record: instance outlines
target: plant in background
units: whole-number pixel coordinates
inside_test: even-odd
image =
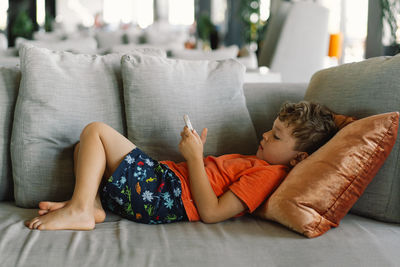
[[[212,34],[216,32],[216,27],[212,22],[209,15],[205,13],[205,14],[200,15],[197,21],[197,32],[199,39],[203,41],[203,46],[207,46],[210,47],[210,38]]]
[[[244,39],[246,44],[257,44],[260,40],[262,35],[261,34],[266,23],[260,19],[260,0],[241,0],[240,16],[244,24]]]
[[[32,36],[34,26],[32,21],[28,15],[26,11],[20,11],[17,16],[15,20],[15,22],[12,28],[12,35],[30,39]]]
[[[51,32],[53,29],[53,24],[55,19],[54,18],[51,14],[50,16],[48,11],[47,13],[46,11],[45,20],[44,28],[46,32]]]
[[[400,52],[400,1],[398,0],[381,0],[382,15],[382,22],[385,27],[385,22],[388,27],[389,27],[390,31],[390,33],[389,46],[393,48],[394,50],[394,54]]]

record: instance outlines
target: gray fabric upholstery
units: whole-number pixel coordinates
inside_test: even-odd
[[[315,239],[308,239],[276,223],[246,216],[216,224],[190,223],[184,222],[167,225],[146,225],[130,222],[108,212],[105,223],[95,225],[96,229],[92,231],[31,231],[24,226],[23,222],[37,215],[37,210],[19,208],[12,202],[0,202],[0,266],[41,266],[131,266],[272,266],[317,267],[321,266],[372,267],[378,266],[397,267],[400,261],[399,247],[400,241],[400,224],[384,223],[350,214],[346,215],[341,222],[340,226]],[[259,135],[269,127],[282,102],[286,100],[294,102],[303,99],[305,84],[246,84],[244,91],[248,108]],[[67,93],[72,94],[71,90],[55,90],[65,98]],[[55,122],[57,127],[64,127],[72,123],[59,121]],[[40,142],[59,142],[53,136]],[[85,106],[91,106],[92,95],[85,100]],[[45,107],[52,103],[44,101],[40,103]],[[45,59],[52,64],[55,60],[51,57]],[[183,126],[183,120],[179,117],[179,126]],[[93,66],[96,71],[99,63],[95,62]],[[72,110],[79,109],[78,105],[74,105]],[[32,173],[24,173],[25,177],[29,177]],[[66,73],[67,68],[58,68]],[[37,89],[32,93],[38,93],[42,91]],[[35,75],[45,75],[36,71]],[[197,129],[195,119],[191,119]],[[54,90],[45,90],[50,94]],[[394,69],[394,75],[399,71]],[[43,97],[43,92],[38,97]],[[94,57],[98,60],[103,58]]]
[[[13,123],[14,111],[16,100],[18,95],[18,91],[21,75],[19,68],[8,68],[0,67],[0,201],[13,199],[13,184],[11,164],[10,147],[11,132]]]
[[[258,139],[261,139],[263,133],[270,130],[274,121],[276,118],[281,106],[285,102],[298,102],[303,100],[305,92],[307,88],[307,84],[303,83],[298,84],[276,83],[262,83],[258,84],[244,84],[244,91],[246,99],[247,107],[254,125]]]
[[[360,118],[385,112],[400,111],[400,55],[390,58],[383,58],[385,57],[374,58],[357,63],[351,63],[320,71],[313,76],[305,95],[305,99],[323,103],[337,113],[354,116]],[[354,206],[351,211],[355,213],[390,222],[400,222],[400,142],[398,138],[392,151],[383,166],[367,188],[364,193]]]
[[[135,144],[157,160],[167,160],[182,161],[183,159],[178,149],[180,134],[184,126],[183,115],[188,114],[195,129],[200,134],[203,128],[209,128],[207,142],[204,149],[204,155],[218,155],[232,153],[253,154],[257,146],[255,131],[246,106],[242,86],[243,86],[244,66],[232,59],[220,61],[199,61],[179,60],[140,55],[132,55],[122,57],[122,71],[124,86],[124,94],[128,132],[128,138]]]
[[[57,52],[31,46],[26,46],[20,50],[22,79],[20,90],[16,106],[11,146],[16,204],[23,207],[36,207],[39,201],[46,200],[53,200],[57,201],[69,199],[72,193],[74,184],[73,169],[73,146],[79,139],[80,133],[87,124],[94,121],[103,121],[121,133],[126,134],[120,65],[121,54],[111,54],[104,56],[87,55],[64,52]],[[165,57],[165,53],[154,49],[145,51]]]
[[[217,267],[221,266],[258,266],[335,267],[340,266],[353,267],[374,267],[378,266],[397,267],[400,261],[399,247],[400,241],[400,229],[398,225],[380,222],[350,214],[344,217],[340,226],[315,239],[308,239],[278,224],[247,216],[216,224],[204,224],[200,222],[182,222],[165,225],[146,225],[135,223],[108,213],[105,223],[97,224],[94,231],[32,231],[24,226],[23,221],[30,219],[37,214],[37,210],[29,210],[15,207],[13,203],[1,202],[0,207],[0,256],[1,266],[29,266],[33,267],[54,266],[88,267],[97,266],[209,266]]]

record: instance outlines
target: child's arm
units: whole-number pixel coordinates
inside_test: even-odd
[[[215,194],[211,186],[204,167],[203,156],[203,146],[205,142],[207,133],[207,129],[204,129],[200,137],[195,130],[190,131],[186,126],[181,134],[182,138],[179,147],[182,154],[187,161],[189,174],[189,180],[191,193],[193,197],[201,219],[203,222],[212,223],[223,221],[232,217],[247,209],[247,205],[229,190],[218,198]]]

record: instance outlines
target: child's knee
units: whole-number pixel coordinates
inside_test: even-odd
[[[80,137],[81,138],[85,135],[89,135],[95,133],[99,134],[102,130],[103,129],[108,126],[108,125],[102,122],[92,122],[85,126],[85,127],[82,131]]]

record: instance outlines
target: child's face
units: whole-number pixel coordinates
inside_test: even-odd
[[[272,130],[264,133],[258,149],[256,155],[259,158],[266,161],[271,164],[276,165],[278,164],[290,166],[291,165],[291,160],[295,159],[299,152],[294,150],[296,139],[292,135],[292,128],[287,126],[277,118],[274,122]]]

